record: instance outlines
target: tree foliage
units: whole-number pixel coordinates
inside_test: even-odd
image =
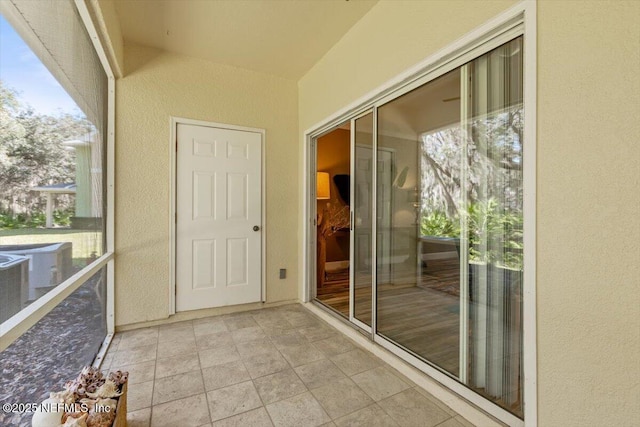
[[[40,193],[32,191],[33,187],[72,182],[75,178],[75,167],[74,152],[63,146],[62,142],[89,132],[92,126],[84,117],[65,114],[55,116],[36,113],[34,109],[20,101],[17,91],[5,86],[0,80],[0,213],[10,217],[18,214],[28,217],[44,210],[45,198]],[[58,197],[59,208],[68,209],[71,204],[71,197]]]
[[[423,135],[421,150],[421,185],[420,230],[423,235],[446,237],[459,237],[461,220],[466,222],[470,248],[470,259],[480,262],[496,262],[504,266],[518,269],[522,267],[522,209],[523,193],[522,158],[523,112],[521,104],[470,120],[467,132],[459,125]]]

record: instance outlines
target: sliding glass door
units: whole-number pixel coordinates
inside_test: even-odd
[[[389,209],[388,221],[377,221],[376,235],[389,235],[390,251],[378,240],[376,256],[380,274],[376,275],[376,333],[468,386],[518,416],[522,416],[522,259],[523,191],[522,170],[523,148],[522,69],[522,39],[517,39],[377,108],[377,154],[379,158],[392,151],[390,167],[395,176],[390,198],[384,185],[375,186],[379,209]],[[377,167],[388,167],[378,160]]]
[[[350,238],[349,319],[379,342],[426,371],[430,370],[448,381],[453,379],[519,418],[523,418],[524,371],[523,366],[523,191],[524,121],[523,98],[523,39],[519,37],[439,76],[396,97],[388,96],[350,121]]]
[[[460,189],[456,187],[454,175],[460,170],[460,73],[457,69],[378,108],[378,153],[394,152],[392,169],[398,171],[393,187],[393,203],[388,203],[391,221],[377,224],[377,232],[389,234],[393,243],[389,256],[377,258],[392,274],[388,277],[377,275],[377,332],[414,354],[456,376],[459,372],[460,286],[460,225]],[[378,196],[382,196],[383,189],[378,186]]]
[[[351,233],[352,261],[352,320],[361,327],[370,331],[372,308],[373,240],[372,228],[373,224],[373,193],[374,153],[373,144],[374,128],[373,113],[369,112],[358,118],[353,120],[351,126],[351,135],[352,163],[351,167],[352,183],[351,189],[352,193]]]

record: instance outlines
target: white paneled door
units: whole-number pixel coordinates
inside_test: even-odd
[[[261,270],[261,247],[262,225],[261,201],[262,133],[195,125],[177,124],[176,204],[176,311],[182,311],[262,301]]]

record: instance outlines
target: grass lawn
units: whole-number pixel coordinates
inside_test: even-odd
[[[43,228],[25,228],[21,229],[10,229],[0,230],[0,245],[47,243],[71,242],[73,246],[73,253],[74,265],[80,264],[86,266],[86,259],[91,257],[91,254],[95,252],[98,256],[102,254],[102,234],[95,231],[79,230],[74,230],[66,228],[47,229]]]

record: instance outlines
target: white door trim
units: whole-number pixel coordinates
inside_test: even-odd
[[[169,315],[176,314],[176,207],[176,172],[177,128],[178,124],[202,126],[216,128],[257,133],[261,135],[261,181],[261,229],[261,302],[266,302],[266,247],[267,233],[266,210],[266,176],[265,145],[266,133],[265,129],[248,127],[170,116],[170,139],[169,143],[170,163],[169,234]]]
[[[315,261],[311,256],[309,243],[313,241],[312,231],[311,205],[315,200],[311,200],[310,178],[313,154],[309,148],[312,140],[344,122],[371,108],[375,108],[417,87],[442,75],[520,35],[524,35],[524,104],[526,117],[524,135],[527,142],[526,154],[524,158],[524,246],[524,277],[523,330],[524,352],[523,356],[524,374],[524,421],[517,419],[510,413],[444,375],[439,375],[436,369],[427,364],[412,362],[416,366],[460,397],[468,400],[495,417],[514,425],[532,427],[538,424],[537,374],[536,285],[536,114],[537,103],[536,90],[537,67],[536,56],[537,48],[536,39],[537,35],[536,0],[524,0],[501,13],[447,46],[304,131],[302,135],[303,152],[302,227],[303,249],[301,282],[299,286],[302,302],[309,302],[312,298],[313,276],[307,273]],[[389,343],[394,353],[403,359],[412,358],[410,354]],[[382,337],[375,336],[375,341],[382,345],[387,344]]]

